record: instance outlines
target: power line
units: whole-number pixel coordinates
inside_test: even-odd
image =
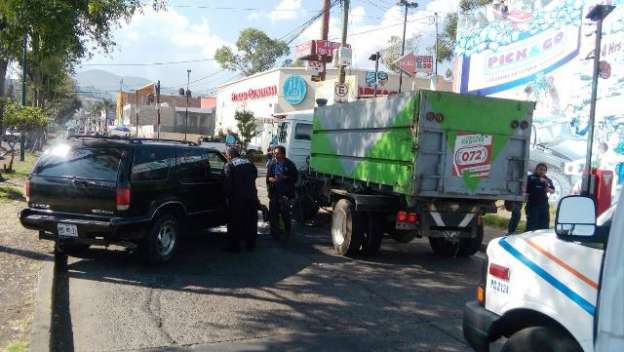
[[[207,62],[214,61],[214,58],[205,58],[203,59],[188,60],[178,61],[156,62],[150,63],[90,63],[82,64],[79,66],[159,66],[170,65],[183,64],[194,63]]]

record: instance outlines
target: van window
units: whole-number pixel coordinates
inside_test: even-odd
[[[181,182],[188,183],[199,183],[208,181],[211,175],[210,170],[209,151],[201,148],[185,148],[178,150],[177,161],[177,174]]]
[[[174,157],[174,151],[172,148],[154,147],[145,147],[143,148],[136,148],[134,155],[134,160],[131,177],[132,181],[149,181],[162,180],[168,177],[170,166],[172,166]]]
[[[53,148],[47,151],[42,155],[33,172],[41,176],[58,177],[72,177],[96,180],[116,181],[123,150],[119,148],[102,147],[84,148],[73,148],[67,145],[61,145]]]
[[[295,128],[295,139],[300,140],[311,140],[312,134],[312,124],[298,123]]]

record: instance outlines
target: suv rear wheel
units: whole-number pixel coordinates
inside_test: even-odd
[[[175,252],[180,233],[180,226],[178,218],[172,214],[165,214],[160,216],[153,222],[152,227],[143,240],[141,244],[144,259],[149,263],[163,263],[169,261],[173,256]]]

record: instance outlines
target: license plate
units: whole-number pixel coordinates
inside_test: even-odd
[[[57,228],[59,237],[78,237],[78,235],[77,226],[73,224],[65,224],[59,223],[58,225],[57,223]]]

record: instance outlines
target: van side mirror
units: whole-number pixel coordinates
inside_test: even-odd
[[[557,211],[555,226],[555,231],[558,237],[564,240],[583,242],[591,242],[595,240],[594,236],[596,231],[596,205],[592,198],[584,196],[568,196],[561,199]]]

